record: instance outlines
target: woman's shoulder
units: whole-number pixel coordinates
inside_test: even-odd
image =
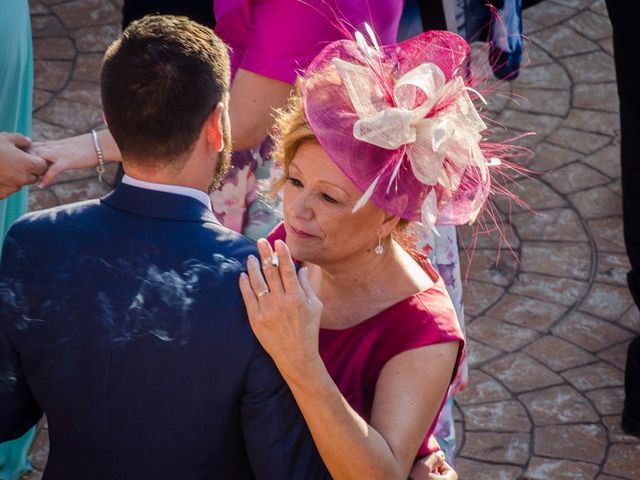
[[[393,336],[406,344],[407,348],[414,348],[418,346],[449,341],[465,341],[454,307],[443,280],[432,265],[427,257],[415,252],[410,252],[416,269],[420,270],[424,288],[400,301],[394,307],[382,313],[386,320],[389,329],[395,332]]]
[[[453,305],[442,280],[438,278],[431,286],[407,298],[398,304],[396,308],[392,309],[387,312],[389,322],[398,333],[410,342],[417,342],[434,343],[457,340],[463,340],[463,334]]]

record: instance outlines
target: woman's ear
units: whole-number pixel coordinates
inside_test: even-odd
[[[395,229],[402,217],[390,214],[384,211],[384,216],[382,224],[380,228],[380,232],[382,236],[386,236],[391,234]],[[392,207],[394,211],[399,212],[404,212],[408,203],[408,199],[407,195],[398,195],[393,199],[392,203]]]
[[[383,220],[380,229],[380,236],[385,237],[389,236],[396,228],[401,219],[400,217],[384,212],[383,211],[384,215]]]

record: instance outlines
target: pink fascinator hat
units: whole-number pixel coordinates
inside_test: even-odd
[[[463,71],[471,49],[461,36],[445,31],[429,31],[399,44],[380,47],[371,29],[367,25],[367,38],[358,32],[353,40],[340,40],[327,45],[312,62],[305,73],[302,84],[302,98],[307,119],[320,144],[334,162],[363,194],[353,210],[357,210],[369,200],[388,212],[408,220],[421,222],[429,230],[437,224],[456,224],[473,223],[481,211],[492,188],[490,170],[502,162],[490,153],[496,149],[484,147],[482,134],[486,127],[471,98],[484,102],[481,95],[465,83]]]

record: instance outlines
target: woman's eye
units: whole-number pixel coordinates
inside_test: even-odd
[[[288,181],[292,186],[300,188],[304,186],[303,185],[301,181],[295,178],[289,176]]]
[[[322,194],[322,198],[326,201],[330,203],[336,204],[339,203],[337,200],[330,196],[326,194]]]

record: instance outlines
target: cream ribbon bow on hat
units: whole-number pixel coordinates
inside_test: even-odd
[[[389,106],[381,93],[381,87],[371,68],[353,64],[337,58],[333,61],[346,87],[354,108],[359,118],[353,126],[353,136],[359,140],[387,149],[394,150],[404,146],[415,177],[424,185],[433,186],[440,184],[443,188],[455,192],[460,185],[460,181],[467,166],[477,166],[483,182],[487,175],[487,162],[482,153],[479,144],[482,132],[486,127],[471,100],[463,80],[459,75],[447,82],[441,69],[433,63],[424,63],[411,70],[398,79],[393,89],[393,98],[396,106]],[[433,229],[438,215],[438,208],[435,190],[431,189],[422,204],[422,222],[427,229]],[[480,190],[472,203],[471,222],[475,219],[483,204],[484,194]],[[360,208],[371,196],[379,180],[379,175],[372,183],[356,205],[354,211]],[[400,157],[387,186],[388,191],[397,175],[404,156]],[[413,107],[419,89],[426,98],[423,104]],[[444,162],[446,157],[449,161],[446,169]]]

